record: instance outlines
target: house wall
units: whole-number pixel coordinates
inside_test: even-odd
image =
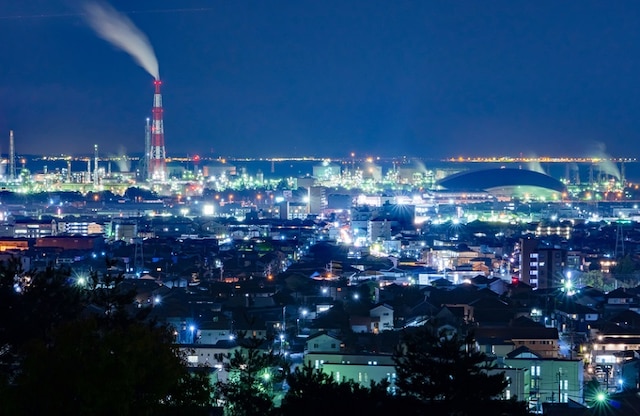
[[[558,340],[550,339],[513,339],[514,345],[515,345],[514,349],[523,346],[538,354],[539,354],[546,358],[559,358],[559,351]]]
[[[395,365],[364,364],[324,363],[319,368],[326,374],[332,375],[336,382],[346,381],[350,380],[358,383],[364,387],[370,387],[371,380],[378,383],[386,379],[391,383],[391,388],[395,387],[396,374]]]
[[[379,306],[370,310],[370,316],[379,318],[379,331],[392,330],[394,327],[394,313],[393,309],[383,306]]]
[[[506,358],[504,361],[507,366],[527,370],[528,368],[528,380],[530,392],[529,401],[531,410],[542,410],[541,404],[544,402],[560,402],[565,403],[571,400],[575,401],[579,403],[584,403],[583,389],[584,377],[584,368],[582,360],[571,360],[528,358]]]
[[[340,346],[341,342],[337,339],[326,335],[322,335],[309,339],[306,343],[306,350],[309,352],[339,352],[341,347]]]

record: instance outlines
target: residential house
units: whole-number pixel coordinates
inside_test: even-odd
[[[640,300],[635,291],[624,288],[618,288],[606,294],[605,295],[604,313],[605,317],[613,315],[625,309],[632,309],[640,312]]]
[[[596,330],[591,349],[591,363],[603,365],[612,365],[619,364],[623,361],[628,358],[628,354],[640,350],[640,329],[619,327],[610,325],[603,329]]]
[[[529,410],[536,412],[542,412],[542,402],[557,402],[566,403],[572,400],[580,403],[584,402],[583,390],[584,380],[584,362],[579,359],[566,359],[545,357],[522,345],[508,354],[504,358],[504,365],[511,368],[525,369],[525,380],[522,400],[526,400],[529,404]]]
[[[306,353],[304,359],[305,363],[309,364],[322,371],[326,374],[332,375],[336,382],[349,381],[353,381],[358,383],[364,387],[369,387],[371,382],[381,382],[387,379],[390,383],[390,389],[394,388],[396,377],[396,373],[395,364],[391,354],[355,354],[333,353]]]
[[[480,350],[488,354],[494,355],[497,357],[504,357],[512,351],[522,347],[526,347],[535,353],[545,358],[559,358],[559,336],[557,328],[548,328],[527,318],[517,318],[510,326],[481,327],[475,328],[475,338]]]
[[[307,354],[312,353],[336,353],[342,350],[344,345],[342,341],[336,337],[331,335],[328,333],[323,331],[312,335],[307,338],[305,350]]]
[[[369,312],[370,317],[377,318],[377,325],[374,325],[373,330],[374,334],[382,331],[390,330],[394,329],[394,312],[393,307],[387,304],[379,304],[372,308]]]

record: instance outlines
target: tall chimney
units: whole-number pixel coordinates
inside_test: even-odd
[[[146,120],[145,131],[144,156],[142,165],[143,167],[141,174],[141,178],[145,181],[151,179],[150,171],[149,166],[150,166],[151,132],[150,120],[147,116]]]
[[[10,150],[9,154],[10,176],[10,180],[13,181],[16,179],[16,173],[15,154],[15,150],[14,135],[13,130],[10,130]]]
[[[98,145],[94,143],[94,165],[93,182],[96,187],[99,184],[98,171]]]
[[[150,160],[149,169],[152,180],[161,182],[167,179],[165,146],[163,124],[163,115],[162,98],[160,90],[162,82],[158,79],[154,80],[155,90],[152,112],[151,143],[150,152]]]

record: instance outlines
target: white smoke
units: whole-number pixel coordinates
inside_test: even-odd
[[[537,155],[533,154],[527,156],[528,161],[527,162],[527,170],[529,170],[540,173],[545,174],[547,174],[546,173]]]
[[[599,169],[601,173],[612,176],[619,180],[621,179],[621,174],[617,164],[612,161],[610,156],[605,152],[605,147],[604,143],[597,142],[595,143],[596,149],[594,152],[595,154],[591,157],[599,159],[597,164]]]
[[[114,161],[120,172],[130,172],[131,168],[131,161],[127,155],[126,150],[123,146],[119,147],[118,154],[110,154],[110,160]]]
[[[96,3],[84,3],[85,18],[87,22],[98,35],[108,42],[131,55],[134,60],[151,75],[157,80],[159,79],[159,68],[156,56],[148,39],[129,19],[108,5],[100,5]]]
[[[528,162],[528,170],[534,171],[540,173],[546,174],[546,173],[540,161],[538,160],[532,160]]]

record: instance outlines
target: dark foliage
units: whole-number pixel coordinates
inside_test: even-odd
[[[244,338],[238,341],[242,347],[237,349],[232,353],[224,354],[217,354],[215,358],[224,365],[228,373],[228,380],[219,381],[216,385],[217,392],[220,400],[224,401],[224,414],[231,416],[269,415],[275,412],[274,398],[277,390],[281,390],[281,384],[288,370],[287,364],[279,354],[275,354],[272,350],[265,351],[260,348],[265,344],[263,340],[256,338]]]
[[[503,373],[496,371],[486,354],[475,351],[472,332],[463,337],[457,333],[426,326],[405,335],[403,341],[398,347],[394,355],[397,375],[396,385],[400,395],[416,398],[422,403],[424,408],[435,414],[460,415],[493,414],[527,415],[524,404],[519,402],[500,400],[500,396],[508,383]]]
[[[132,313],[133,293],[122,289],[122,277],[92,274],[84,286],[69,277],[68,271],[52,268],[41,271],[23,272],[13,262],[0,266],[0,290],[2,313],[0,332],[2,338],[0,400],[7,414],[18,415],[46,414],[137,415],[179,414],[188,409],[193,412],[203,412],[210,408],[212,393],[208,372],[189,372],[172,340],[169,328],[146,319],[141,315]]]
[[[309,416],[346,413],[348,409],[356,409],[363,414],[372,415],[387,415],[396,410],[394,397],[388,393],[389,382],[378,383],[372,382],[369,387],[364,387],[354,381],[336,381],[334,377],[314,368],[310,365],[306,364],[297,368],[287,376],[288,391],[282,402],[280,414],[284,416],[305,414]]]

